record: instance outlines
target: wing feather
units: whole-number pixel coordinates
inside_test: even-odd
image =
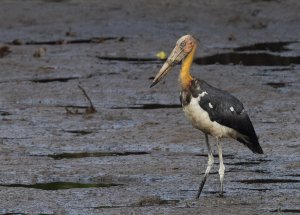
[[[259,144],[258,139],[250,119],[241,102],[236,98],[230,94],[225,91],[220,90],[199,79],[194,79],[191,86],[192,96],[195,97],[204,92],[206,92],[201,98],[199,102],[200,107],[208,112],[211,121],[215,121],[224,126],[226,126],[235,130],[242,135],[236,139],[243,143],[250,148],[253,152],[258,153],[263,153],[263,152]]]

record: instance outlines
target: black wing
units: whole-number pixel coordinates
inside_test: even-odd
[[[196,79],[192,81],[191,89],[193,97],[198,97],[199,94],[203,93],[204,96],[202,96],[199,102],[200,107],[208,112],[210,119],[217,122],[222,125],[226,126],[235,130],[239,132],[242,136],[236,139],[244,144],[255,153],[263,153],[263,152],[259,144],[258,139],[252,124],[249,117],[247,113],[244,109],[243,105],[238,99],[226,92],[218,89],[199,79]]]

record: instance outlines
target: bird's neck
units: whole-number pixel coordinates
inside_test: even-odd
[[[181,89],[187,89],[190,85],[190,83],[192,80],[193,79],[190,73],[190,69],[196,52],[196,46],[194,46],[192,50],[183,61],[181,69],[179,78],[180,80]]]

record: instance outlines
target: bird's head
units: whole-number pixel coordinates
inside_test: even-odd
[[[198,41],[193,36],[189,35],[185,35],[180,38],[177,42],[175,47],[160,70],[155,77],[150,87],[152,87],[157,84],[160,80],[168,74],[174,66],[180,63],[188,54],[192,52],[193,49],[197,47]]]

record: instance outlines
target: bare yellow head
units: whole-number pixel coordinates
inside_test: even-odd
[[[169,73],[174,66],[178,64],[184,59],[192,52],[195,51],[196,47],[197,47],[198,43],[197,39],[190,35],[184,35],[186,36],[182,36],[176,43],[175,47],[166,61],[163,65],[162,67],[155,77],[152,84],[151,83],[151,87],[155,85],[164,77]]]

